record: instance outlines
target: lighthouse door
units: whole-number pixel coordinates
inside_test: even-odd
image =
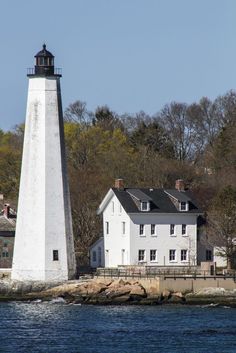
[[[109,267],[109,250],[106,250],[105,253],[105,266],[108,267]]]
[[[124,265],[125,265],[125,249],[122,249],[121,252],[121,264]]]

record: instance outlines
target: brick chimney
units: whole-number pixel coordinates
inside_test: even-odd
[[[176,179],[175,185],[175,189],[179,191],[185,191],[185,184],[183,179],[178,179],[177,181]]]
[[[119,190],[124,190],[124,180],[122,179],[115,179],[115,188],[117,188]]]
[[[3,211],[4,215],[6,218],[10,218],[10,205],[8,204],[4,204],[4,208]]]

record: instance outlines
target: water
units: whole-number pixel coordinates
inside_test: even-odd
[[[214,307],[170,306],[92,306],[68,305],[59,301],[55,303],[0,303],[0,352],[7,353],[42,353],[140,353],[236,353],[236,309]]]

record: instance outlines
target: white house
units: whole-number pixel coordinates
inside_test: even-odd
[[[190,192],[185,190],[183,180],[177,180],[175,189],[162,189],[124,188],[122,179],[115,180],[115,187],[110,189],[99,206],[98,213],[103,215],[105,267],[116,267],[120,265],[139,265],[144,264],[150,266],[195,266],[198,262],[197,231],[197,227],[198,219],[202,212],[198,207]],[[201,261],[212,261],[208,254],[208,260],[207,257],[206,248],[201,247]]]

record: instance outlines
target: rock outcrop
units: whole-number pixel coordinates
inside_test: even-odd
[[[45,301],[57,298],[62,298],[68,303],[101,304],[133,304],[148,305],[171,304],[207,304],[236,306],[236,290],[226,290],[223,288],[205,288],[195,293],[191,293],[173,292],[166,289],[160,293],[153,287],[147,284],[147,286],[142,282],[137,280],[111,279],[89,279],[83,280],[68,281],[63,283],[27,282],[18,282],[7,280],[0,280],[0,300],[33,300],[40,299]]]

